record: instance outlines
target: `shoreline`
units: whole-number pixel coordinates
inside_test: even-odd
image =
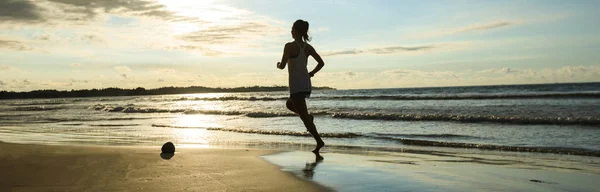
[[[26,191],[142,191],[181,191],[185,190],[198,191],[283,191],[330,191],[332,190],[313,182],[302,180],[261,158],[261,156],[277,153],[281,151],[264,149],[188,148],[178,148],[174,156],[170,158],[160,154],[160,147],[134,147],[90,146],[70,146],[4,143],[0,141],[0,175],[0,191],[9,191],[13,190]]]

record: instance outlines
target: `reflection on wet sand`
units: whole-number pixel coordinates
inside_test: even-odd
[[[262,156],[267,160],[300,177],[340,191],[508,191],[594,191],[593,186],[600,177],[600,168],[594,158],[571,156],[552,156],[537,154],[504,153],[500,155],[456,153],[445,151],[435,151],[425,152],[421,151],[397,153],[367,151],[347,153],[327,151],[327,161],[319,154],[313,154],[309,152],[292,151],[272,155]]]
[[[321,163],[324,159],[324,157],[319,154],[321,153],[316,152],[312,152],[315,154],[315,158],[314,162],[310,163],[306,163],[305,168],[302,170],[304,174],[303,176],[307,179],[313,179],[315,172],[314,170],[316,169],[317,165]]]

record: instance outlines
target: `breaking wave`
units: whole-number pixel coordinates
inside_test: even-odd
[[[541,125],[587,125],[596,126],[600,125],[600,117],[530,117],[508,116],[480,115],[467,115],[445,114],[395,114],[373,113],[332,113],[324,111],[318,111],[311,114],[314,115],[327,115],[333,118],[360,120],[378,120],[401,121],[448,121],[466,123],[489,123],[512,124]],[[184,109],[141,108],[132,106],[111,106],[97,105],[89,108],[96,110],[111,112],[134,113],[173,113],[194,114],[217,115],[242,115],[253,118],[283,117],[294,116],[296,114],[289,112],[263,112],[241,111],[200,110]]]
[[[252,97],[234,96],[227,96],[223,97],[183,97],[176,99],[173,100],[176,101],[184,101],[188,100],[203,101],[266,101],[285,100],[289,98],[287,97],[258,97],[250,96]]]
[[[448,134],[391,134],[379,133],[373,134],[377,136],[397,137],[419,138],[478,138],[480,137],[464,135]]]
[[[438,141],[420,140],[397,138],[392,138],[386,137],[379,139],[384,139],[395,140],[405,145],[426,146],[441,147],[464,148],[472,148],[490,150],[508,151],[519,152],[529,152],[546,153],[565,154],[572,155],[593,156],[600,157],[600,151],[594,150],[585,149],[577,148],[553,147],[541,147],[519,146],[506,146],[502,145],[480,144],[470,143],[450,142]]]
[[[438,95],[440,94],[432,95],[389,95],[367,96],[350,96],[316,97],[319,98],[333,100],[472,100],[495,99],[529,99],[552,98],[600,98],[600,92],[576,92],[574,93],[540,93],[518,94],[456,94]]]
[[[504,116],[467,115],[439,114],[373,114],[367,113],[363,114],[345,113],[335,113],[331,117],[336,118],[362,120],[391,120],[414,121],[450,121],[466,123],[479,123],[484,122],[510,124],[529,124],[552,125],[600,125],[600,117],[589,117],[585,118],[577,117],[526,117]]]
[[[15,111],[49,111],[63,109],[65,108],[61,107],[54,107],[36,106],[29,106],[25,107],[16,107],[12,110]]]
[[[264,135],[277,135],[298,136],[303,136],[307,137],[311,136],[310,133],[306,132],[289,131],[285,130],[269,130],[249,129],[245,129],[223,128],[207,128],[207,130],[220,131],[234,132],[241,133],[266,134]],[[331,138],[351,138],[358,137],[362,136],[360,134],[350,133],[320,133],[321,138],[322,137]]]
[[[560,98],[600,98],[600,92],[572,92],[568,93],[540,93],[510,94],[486,94],[482,93],[464,94],[447,94],[443,95],[437,94],[417,94],[395,95],[385,95],[363,96],[343,95],[345,96],[314,96],[310,99],[329,100],[473,100],[496,99],[534,99],[553,98],[551,99]],[[225,96],[223,97],[183,97],[170,100],[173,101],[191,100],[200,101],[268,101],[285,100],[289,97],[274,96],[268,97],[256,97],[252,96],[248,97],[238,96]]]
[[[175,113],[194,114],[217,115],[244,115],[250,117],[257,118],[276,117],[280,117],[293,116],[296,114],[290,113],[266,112],[261,112],[239,111],[230,111],[208,110],[203,110],[181,109],[169,109],[147,108],[141,108],[130,106],[113,106],[95,105],[97,106],[90,107],[90,109],[111,112],[134,113]]]
[[[43,102],[18,102],[5,104],[8,106],[28,106],[45,105],[57,105],[66,104],[66,102],[58,101],[47,101]]]
[[[137,126],[141,124],[92,124],[89,126],[100,127],[118,127],[133,126]]]

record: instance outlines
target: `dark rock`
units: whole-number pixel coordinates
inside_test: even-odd
[[[162,153],[174,153],[175,151],[175,147],[173,143],[172,142],[168,142],[164,144],[161,149]]]

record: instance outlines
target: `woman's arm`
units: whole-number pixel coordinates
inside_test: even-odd
[[[289,47],[290,43],[286,43],[286,45],[284,47],[283,54],[281,60],[282,61],[277,63],[277,68],[282,69],[284,69],[286,65],[289,58],[289,53],[288,55],[289,49]]]
[[[315,75],[314,74],[321,70],[324,65],[325,65],[324,62],[321,57],[314,48],[315,47],[309,46],[309,55],[311,55],[318,63],[316,67],[310,72],[309,73],[311,77]]]

